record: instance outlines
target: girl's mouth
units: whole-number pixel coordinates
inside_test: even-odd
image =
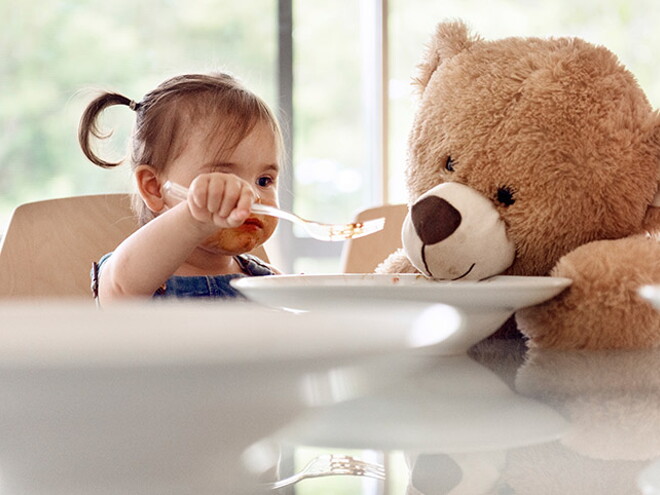
[[[250,218],[246,219],[244,223],[237,228],[250,230],[263,229],[264,226],[262,221],[259,219],[255,217],[248,217]]]

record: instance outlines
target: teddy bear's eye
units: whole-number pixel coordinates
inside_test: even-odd
[[[515,203],[514,193],[510,188],[505,186],[498,189],[496,195],[497,201],[506,207],[510,206]]]
[[[449,157],[448,155],[445,165],[445,170],[446,170],[450,172],[454,172],[455,170],[454,166],[454,162],[450,155]]]

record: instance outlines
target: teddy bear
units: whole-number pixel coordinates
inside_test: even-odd
[[[564,277],[573,280],[569,288],[547,302],[515,312],[515,324],[531,347],[563,349],[645,348],[660,345],[660,314],[637,294],[641,286],[660,283],[660,114],[653,108],[635,78],[609,50],[577,38],[510,38],[488,41],[471,32],[463,21],[439,22],[414,79],[418,102],[408,141],[406,178],[410,209],[402,227],[402,246],[375,269],[382,273],[420,273],[437,280],[483,280],[495,275]]]

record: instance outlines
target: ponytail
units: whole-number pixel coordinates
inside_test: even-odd
[[[100,167],[107,168],[118,166],[122,162],[109,162],[104,160],[95,154],[92,148],[91,138],[104,139],[108,138],[111,134],[102,134],[98,125],[98,119],[101,113],[107,108],[116,105],[125,105],[135,111],[139,109],[140,104],[122,95],[115,93],[106,92],[100,95],[91,102],[85,110],[81,118],[78,131],[78,138],[82,151],[89,160]]]

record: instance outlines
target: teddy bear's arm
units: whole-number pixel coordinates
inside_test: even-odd
[[[412,264],[404,252],[402,248],[400,248],[389,256],[375,268],[375,272],[378,273],[420,273]]]
[[[520,310],[516,314],[519,329],[531,339],[529,344],[535,347],[565,349],[647,348],[660,346],[660,313],[638,296],[638,289],[643,285],[660,283],[660,242],[652,236],[639,235],[623,239],[596,241],[583,245],[561,258],[551,272],[552,276],[565,277],[573,280],[573,284],[558,296],[544,304]]]

